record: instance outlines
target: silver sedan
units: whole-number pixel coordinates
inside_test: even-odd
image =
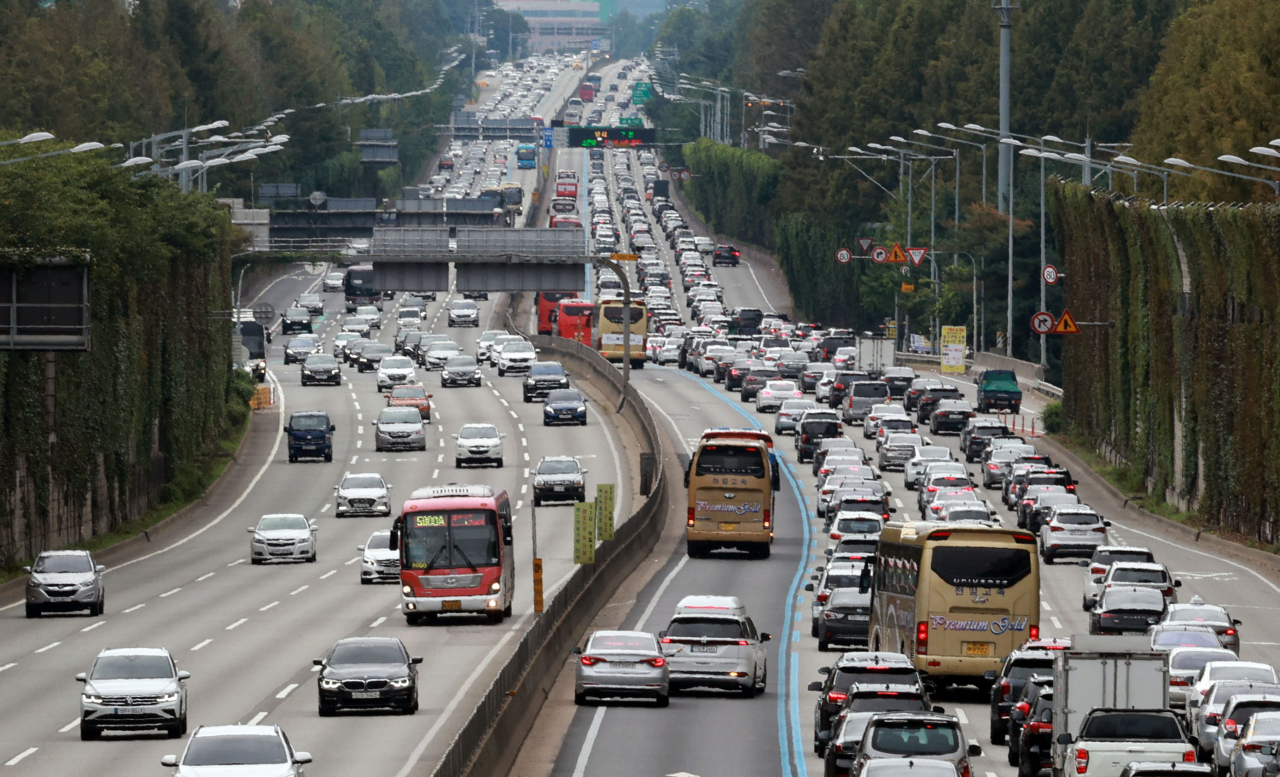
[[[669,704],[669,665],[654,636],[645,632],[623,631],[597,631],[589,638],[586,649],[575,647],[572,652],[576,659],[574,696],[576,704],[584,704],[589,697],[602,698],[654,698],[660,708]]]

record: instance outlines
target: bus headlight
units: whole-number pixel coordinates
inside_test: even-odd
[[[490,587],[490,592],[495,593],[499,591],[501,587],[500,581],[495,580]]]
[[[412,590],[411,586],[406,584],[402,586],[402,593],[408,595],[412,594]]]

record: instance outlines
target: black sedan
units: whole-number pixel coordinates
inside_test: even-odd
[[[409,656],[401,641],[395,638],[350,638],[337,641],[326,658],[313,660],[315,664],[321,667],[318,678],[319,701],[318,708],[320,717],[330,716],[342,709],[394,709],[406,714],[415,714],[418,708],[417,666],[423,658]]]
[[[579,391],[572,389],[559,389],[549,392],[544,402],[544,426],[549,426],[555,424],[570,424],[587,425],[586,399]]]
[[[1166,602],[1161,589],[1137,586],[1112,585],[1102,591],[1097,604],[1090,614],[1090,634],[1102,634],[1145,633],[1150,626],[1160,622],[1166,610]]]

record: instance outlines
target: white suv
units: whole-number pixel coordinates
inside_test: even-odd
[[[182,756],[166,755],[161,758],[161,765],[172,768],[174,777],[197,777],[214,773],[231,777],[235,775],[278,775],[282,777],[303,777],[302,765],[313,761],[310,753],[295,750],[277,725],[233,725],[228,726],[201,726],[193,733]]]
[[[675,688],[706,687],[740,691],[744,696],[751,697],[764,691],[767,679],[767,657],[763,643],[771,640],[771,634],[758,632],[738,597],[696,595],[683,598],[677,606],[675,615],[666,629],[659,634],[662,648],[670,665],[670,687]]]
[[[496,366],[499,376],[504,376],[510,373],[527,373],[537,358],[537,351],[531,343],[522,341],[504,344],[498,354]]]
[[[479,327],[479,311],[477,305],[472,300],[454,300],[449,303],[447,317],[447,326],[452,327],[459,327],[464,326]]]
[[[354,473],[345,475],[340,485],[333,487],[336,493],[335,510],[337,517],[356,515],[379,515],[388,516],[392,513],[389,501],[389,487],[379,473]]]
[[[104,729],[121,729],[134,730],[163,729],[172,737],[181,737],[187,733],[187,693],[183,682],[191,676],[188,672],[176,670],[176,663],[165,648],[139,648],[105,649],[99,653],[90,672],[76,674],[76,680],[84,684],[81,702],[80,732],[82,741],[96,739]]]
[[[397,386],[412,384],[418,381],[413,361],[409,358],[404,356],[387,356],[380,361],[377,376],[377,386],[379,391],[388,391]]]
[[[251,563],[255,565],[262,564],[269,560],[303,560],[314,563],[317,558],[316,534],[318,527],[311,525],[302,514],[269,514],[262,517],[256,527],[249,527],[248,531],[251,535]]]
[[[460,468],[466,463],[494,463],[500,469],[503,465],[503,446],[502,439],[507,435],[499,432],[494,424],[475,423],[463,425],[459,433],[451,436],[456,440],[455,453],[455,467]]]

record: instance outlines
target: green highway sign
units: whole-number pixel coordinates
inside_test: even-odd
[[[639,117],[622,117],[620,120],[620,126],[628,126],[643,127],[643,119]]]

